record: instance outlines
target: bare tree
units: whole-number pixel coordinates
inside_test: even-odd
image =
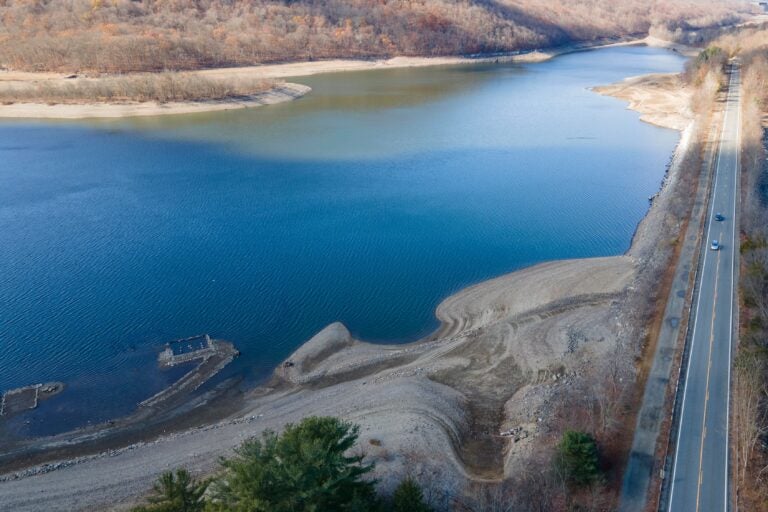
[[[128,0],[94,0],[46,1],[0,0],[0,66],[29,70],[121,72],[176,70],[339,57],[352,58],[385,57],[395,55],[437,55],[506,52],[653,32],[677,38],[737,21],[747,13],[743,4],[718,0],[575,0],[568,2],[553,0],[491,2],[423,0],[308,1],[230,0],[139,2]]]
[[[766,430],[765,424],[766,414],[761,402],[766,396],[766,386],[764,380],[765,369],[763,363],[756,355],[748,353],[741,353],[736,361],[735,367],[733,411],[737,440],[739,481],[743,481],[750,462],[753,450],[759,438]]]

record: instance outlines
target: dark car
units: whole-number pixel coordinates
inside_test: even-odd
[[[726,218],[720,213],[716,213],[714,217],[716,221],[722,221]]]

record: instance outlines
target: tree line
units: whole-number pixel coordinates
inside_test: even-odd
[[[768,510],[768,490],[766,479],[768,468],[768,367],[768,176],[765,115],[768,110],[768,35],[764,27],[741,30],[723,37],[717,43],[723,47],[729,55],[740,58],[742,70],[742,198],[740,216],[741,239],[740,252],[740,330],[739,343],[735,357],[732,399],[733,423],[735,434],[734,453],[736,490],[741,508],[745,510]]]
[[[731,425],[734,432],[731,457],[734,462],[734,485],[739,507],[744,510],[768,511],[768,396],[768,164],[768,137],[766,118],[768,105],[768,26],[764,24],[756,26],[731,28],[712,38],[709,48],[691,64],[686,74],[693,84],[704,82],[706,73],[721,74],[720,82],[725,84],[727,64],[737,58],[741,68],[741,199],[739,211],[740,242],[739,281],[739,338],[734,356],[731,404]]]
[[[204,101],[251,97],[267,91],[277,86],[278,82],[270,80],[225,78],[211,79],[191,73],[179,72],[164,72],[160,73],[144,73],[122,76],[114,76],[92,79],[81,77],[60,82],[43,80],[20,87],[0,87],[0,102],[8,104],[19,102],[44,103],[118,102],[125,101],[148,102],[152,101],[160,103],[187,101]]]
[[[705,0],[575,0],[568,2],[553,0],[127,0],[0,0],[0,66],[15,69],[121,73],[143,71],[180,70],[274,62],[337,58],[367,58],[399,55],[428,56],[506,52],[614,37],[647,34],[650,30],[672,34],[694,31],[734,22],[742,17],[745,5],[729,1]]]
[[[248,440],[236,450],[234,456],[220,459],[220,471],[210,478],[195,478],[184,467],[161,474],[144,504],[134,507],[131,512],[427,512],[439,512],[450,509],[469,512],[522,510],[512,494],[489,493],[487,487],[477,486],[470,495],[454,496],[450,502],[430,503],[418,481],[413,476],[406,476],[390,496],[383,497],[376,493],[376,479],[370,478],[375,464],[366,462],[363,454],[355,451],[359,426],[331,417],[309,417],[296,424],[288,424],[280,435],[270,431],[264,432],[261,437]],[[603,480],[597,443],[591,435],[576,431],[566,431],[558,445],[551,470],[561,475],[563,484],[580,490],[598,484]]]

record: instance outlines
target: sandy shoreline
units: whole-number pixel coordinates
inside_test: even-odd
[[[564,54],[612,47],[642,45],[669,49],[687,56],[695,56],[699,50],[653,37],[649,36],[642,38],[637,38],[568,45],[546,49],[515,53],[469,57],[463,56],[441,57],[394,57],[389,59],[369,60],[352,60],[342,59],[322,61],[275,64],[234,68],[211,69],[198,71],[201,75],[210,77],[237,76],[274,79],[295,78],[325,73],[390,69],[483,63],[534,63],[543,62]]]
[[[200,475],[215,470],[217,457],[267,428],[276,429],[311,414],[340,416],[361,425],[361,445],[377,466],[377,475],[384,490],[391,489],[405,470],[423,481],[437,480],[448,486],[460,486],[465,479],[495,480],[515,473],[550,430],[549,422],[560,394],[567,392],[594,365],[619,348],[635,329],[627,305],[636,299],[639,276],[658,263],[652,260],[677,182],[678,164],[687,150],[688,137],[683,137],[657,199],[639,226],[631,248],[626,255],[544,263],[471,286],[444,300],[435,311],[442,326],[425,340],[405,345],[377,345],[355,340],[341,323],[331,324],[289,356],[292,365],[275,370],[274,389],[260,389],[247,396],[240,411],[224,421],[147,440],[119,449],[61,461],[52,466],[41,465],[0,478],[0,490],[5,504],[15,510],[125,509],[148,490],[158,474],[169,468],[183,466]],[[654,111],[654,123],[666,126],[677,125],[686,95],[657,97],[648,82],[659,78],[643,77],[609,92],[631,101],[632,109]],[[526,434],[517,443],[498,435],[482,435],[477,432],[499,433],[516,427]],[[666,86],[677,87],[673,81],[663,81]]]
[[[16,103],[0,106],[0,118],[53,119],[117,118],[187,114],[247,108],[276,104],[297,99],[310,92],[311,88],[304,85],[292,83],[281,83],[265,92],[246,97],[218,100],[187,102],[174,102],[160,103],[156,102],[68,104]]]
[[[688,104],[690,93],[683,84],[679,74],[654,74],[635,77],[631,77],[617,83],[609,85],[594,87],[593,91],[603,95],[610,96],[629,102],[628,108],[641,113],[641,120],[654,125],[682,131],[689,125],[692,113]]]
[[[530,63],[541,62],[563,54],[607,47],[646,44],[650,46],[665,47],[684,53],[690,49],[650,37],[641,39],[577,44],[549,49],[498,55],[471,57],[399,57],[375,60],[356,60],[344,59],[197,70],[188,73],[211,79],[238,79],[251,80],[296,78],[326,73],[437,66],[499,62]],[[212,101],[182,102],[106,103],[101,102],[64,104],[22,103],[0,104],[0,118],[29,119],[69,119],[112,118],[185,114],[256,107],[297,99],[310,91],[309,87],[294,83],[282,83],[267,92],[250,97]],[[65,74],[45,72],[37,73],[32,72],[0,71],[0,87],[24,87],[41,83],[63,85],[70,81]]]
[[[463,56],[443,57],[394,57],[389,59],[369,60],[350,60],[342,59],[322,61],[275,64],[256,66],[202,70],[197,72],[207,77],[234,76],[255,77],[275,79],[294,78],[324,73],[437,66],[479,63],[536,63],[549,60],[560,55],[582,51],[621,46],[644,45],[669,49],[687,56],[692,56],[698,53],[697,49],[649,36],[649,37],[578,44],[533,51],[485,56],[467,57]]]
[[[458,447],[472,423],[484,414],[466,410],[469,395],[510,411],[510,418],[498,429],[511,428],[545,412],[528,410],[513,402],[518,392],[528,393],[529,378],[576,372],[584,359],[598,357],[612,348],[619,331],[610,319],[612,304],[633,279],[637,263],[628,256],[549,262],[473,286],[443,301],[438,310],[444,325],[440,339],[386,347],[354,340],[342,324],[332,324],[303,345],[290,358],[292,367],[275,371],[289,386],[266,395],[249,398],[242,413],[229,420],[95,455],[75,458],[0,477],[0,494],[13,510],[123,509],[148,489],[158,473],[168,467],[183,466],[201,474],[214,470],[216,458],[266,428],[277,429],[310,414],[342,416],[361,425],[361,443],[377,465],[377,475],[385,486],[392,486],[409,461],[416,460],[421,471],[443,471],[439,478],[459,482],[466,477],[495,479],[506,473],[515,464],[515,452],[505,454],[495,442],[479,449],[484,453],[495,452],[495,466],[487,469]],[[582,346],[573,348],[566,333],[577,328],[583,335]],[[545,376],[544,387],[568,385],[565,377],[558,383]],[[531,442],[517,444],[516,450],[530,450]],[[509,331],[509,320],[519,325],[516,332]],[[520,294],[535,287],[537,294]]]

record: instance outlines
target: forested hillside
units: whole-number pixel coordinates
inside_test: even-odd
[[[33,70],[124,72],[240,65],[269,62],[321,59],[337,57],[360,58],[406,55],[435,56],[525,50],[599,38],[647,33],[653,29],[665,31],[706,27],[734,21],[739,15],[734,3],[710,0],[499,0],[57,0],[0,0],[0,68]]]
[[[740,510],[768,511],[768,489],[765,478],[768,467],[768,445],[765,440],[768,429],[768,165],[766,148],[768,144],[767,118],[768,108],[768,25],[733,32],[716,40],[712,43],[727,55],[740,57],[742,72],[742,130],[741,135],[742,195],[740,223],[741,232],[740,307],[740,338],[734,362],[733,387],[731,402],[734,439],[732,456],[736,494]]]

